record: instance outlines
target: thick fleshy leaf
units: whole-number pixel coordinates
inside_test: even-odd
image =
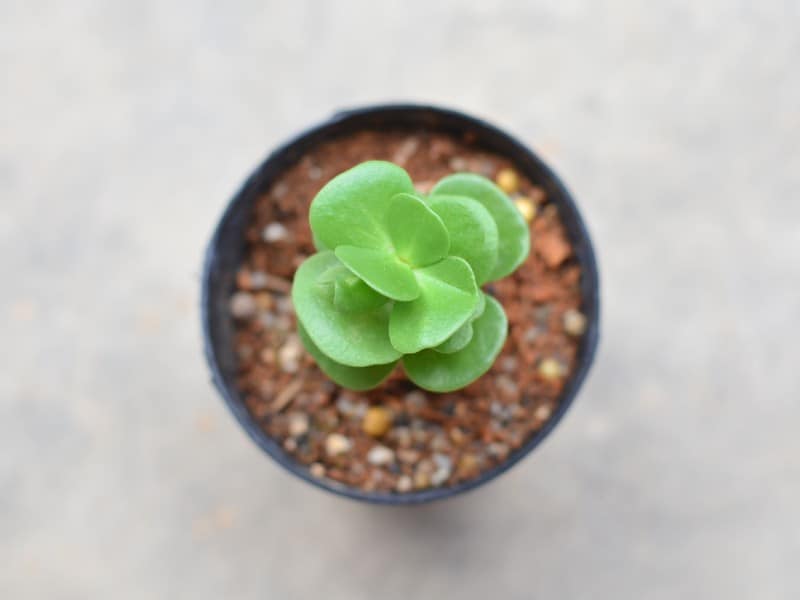
[[[441,218],[417,196],[406,193],[395,195],[387,211],[386,224],[394,248],[398,256],[413,267],[423,267],[434,263],[447,256],[450,245],[450,236]]]
[[[315,248],[318,251],[330,250],[312,233],[312,240]]]
[[[435,392],[449,392],[466,386],[488,371],[502,348],[507,335],[507,320],[502,308],[494,298],[488,297],[485,311],[472,325],[474,333],[469,344],[460,351],[449,354],[443,354],[431,349],[402,357],[404,368],[409,378],[420,387]]]
[[[371,310],[384,305],[389,301],[389,298],[383,296],[371,288],[348,269],[346,269],[347,273],[337,278],[334,283],[334,294],[333,299],[335,307],[340,311],[349,312]]]
[[[461,326],[457,331],[446,340],[434,348],[432,349],[437,352],[445,354],[448,354],[456,352],[464,348],[470,341],[473,335],[473,329],[472,324],[469,320]]]
[[[386,161],[367,161],[336,176],[321,189],[311,204],[309,218],[315,241],[324,247],[334,249],[341,245],[351,245],[368,248],[389,248],[391,244],[385,222],[386,211],[393,196],[403,192],[414,192],[412,181],[404,169]]]
[[[483,314],[486,304],[486,295],[483,293],[479,293],[479,300],[478,304],[467,322],[463,325],[451,336],[441,344],[434,348],[437,352],[446,353],[451,353],[459,351],[469,343],[472,337],[473,333],[472,323]]]
[[[473,322],[482,315],[485,309],[487,303],[486,299],[488,296],[484,293],[480,292],[479,295],[478,302],[474,311],[469,320],[469,322]]]
[[[335,382],[346,388],[357,391],[367,390],[377,386],[391,373],[397,363],[397,360],[386,364],[361,367],[353,367],[341,364],[333,360],[322,352],[315,344],[301,324],[298,324],[298,332],[301,340],[306,349],[313,357],[322,371]]]
[[[388,334],[388,326],[390,307],[386,305],[370,311],[356,312],[342,312],[335,307],[332,281],[336,280],[330,276],[330,269],[340,269],[341,265],[333,252],[327,251],[313,255],[303,262],[295,274],[292,290],[292,300],[298,319],[321,352],[344,365],[358,367],[389,363],[399,358],[400,354],[391,344]],[[321,285],[317,280],[329,282]]]
[[[394,300],[407,301],[417,298],[420,293],[417,281],[411,268],[400,260],[397,255],[388,250],[362,248],[344,245],[336,248],[335,254],[338,259],[369,286],[379,293]]]
[[[470,197],[480,202],[489,212],[494,220],[498,230],[498,259],[486,281],[493,281],[509,275],[527,258],[530,248],[530,233],[527,225],[519,211],[504,192],[491,181],[479,175],[467,173],[459,173],[444,178],[436,184],[431,193],[431,198],[438,195],[454,195]]]
[[[418,298],[409,302],[396,302],[391,312],[389,327],[389,333],[392,345],[403,354],[412,353],[441,344],[469,319],[479,301],[479,291],[474,276],[467,262],[460,258],[451,256],[433,265],[415,270],[414,273],[419,284],[420,294]]]
[[[469,263],[479,286],[487,281],[494,268],[498,258],[498,231],[496,223],[487,209],[479,201],[463,196],[433,195],[428,200],[431,209],[441,218],[450,234],[450,255],[461,257]]]

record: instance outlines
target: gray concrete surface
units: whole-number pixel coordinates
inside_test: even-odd
[[[0,599],[113,599],[471,598],[648,599],[707,598],[786,600],[800,598],[800,394],[797,335],[800,331],[800,9],[794,1],[686,0],[654,3],[614,0],[393,2],[131,2],[1,0],[0,5],[0,472]],[[572,413],[537,454],[489,487],[448,503],[409,510],[371,508],[325,495],[285,475],[247,440],[208,384],[201,353],[196,301],[200,252],[224,202],[269,148],[293,132],[341,107],[394,99],[426,100],[459,107],[494,120],[534,144],[566,179],[579,199],[599,249],[604,287],[604,337],[596,367]]]

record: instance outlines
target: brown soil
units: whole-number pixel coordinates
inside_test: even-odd
[[[495,179],[501,171],[514,167],[505,158],[482,152],[468,141],[422,132],[396,131],[392,132],[365,132],[319,146],[283,175],[257,202],[247,232],[247,253],[237,277],[238,290],[231,299],[231,311],[237,319],[236,351],[239,359],[238,385],[252,414],[285,450],[314,474],[366,490],[404,492],[466,481],[505,460],[551,417],[573,369],[578,345],[587,321],[580,312],[579,271],[555,206],[548,203],[545,191],[520,176],[517,190],[511,194],[531,215],[532,249],[529,259],[512,276],[486,287],[504,306],[511,326],[504,350],[488,374],[461,391],[439,395],[420,390],[406,379],[400,366],[380,388],[363,394],[347,391],[330,382],[299,345],[289,295],[290,281],[298,265],[314,251],[307,221],[309,203],[323,184],[337,174],[367,159],[385,159],[404,166],[423,193],[442,177],[455,171],[473,171]],[[506,170],[499,180],[514,180]]]

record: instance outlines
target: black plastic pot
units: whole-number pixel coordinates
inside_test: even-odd
[[[201,311],[205,351],[215,385],[242,426],[259,447],[290,472],[314,485],[343,496],[379,504],[414,504],[451,497],[484,484],[510,468],[539,445],[558,423],[570,406],[592,363],[599,337],[599,293],[596,263],[589,237],[572,197],[554,173],[526,146],[488,123],[455,111],[424,105],[390,105],[370,107],[340,112],[327,121],[301,134],[272,152],[248,179],[227,206],[208,246],[203,269]],[[555,412],[542,428],[503,463],[474,479],[452,487],[428,489],[405,494],[367,492],[326,479],[315,478],[262,430],[259,424],[249,413],[235,384],[234,325],[228,311],[228,300],[234,289],[234,278],[244,252],[244,232],[254,202],[282,172],[301,158],[309,149],[332,138],[366,129],[409,128],[473,135],[477,146],[508,157],[521,172],[546,189],[549,199],[556,204],[582,269],[582,309],[588,318],[588,328],[581,342],[575,370],[565,389]]]

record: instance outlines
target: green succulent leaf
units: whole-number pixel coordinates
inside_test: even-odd
[[[315,345],[302,324],[298,324],[298,332],[303,345],[315,360],[324,373],[334,381],[344,387],[356,391],[368,390],[377,386],[388,376],[397,364],[396,360],[386,364],[361,367],[352,367],[338,363],[326,355]]]
[[[527,258],[530,248],[530,235],[528,227],[520,213],[505,193],[492,182],[484,177],[475,174],[459,173],[444,178],[438,182],[431,192],[431,199],[436,196],[447,195],[467,196],[480,202],[492,216],[497,227],[499,239],[497,261],[485,281],[493,281],[509,275]]]
[[[331,284],[338,276],[332,277],[329,270],[342,268],[333,252],[325,251],[309,257],[296,272],[292,289],[292,300],[299,321],[306,330],[310,338],[322,353],[344,365],[358,367],[386,364],[398,359],[401,355],[392,345],[388,336],[390,307],[385,305],[375,309],[361,312],[344,312],[337,309],[334,303],[335,291],[330,294]],[[329,285],[319,284],[327,280]]]
[[[451,391],[469,384],[488,370],[507,339],[507,319],[498,302],[480,291],[481,284],[506,276],[524,261],[530,250],[530,233],[525,221],[508,196],[488,179],[474,174],[456,174],[439,181],[428,198],[416,193],[409,175],[401,168],[388,162],[369,161],[340,174],[322,188],[311,204],[309,217],[314,244],[319,251],[303,263],[295,274],[292,293],[300,338],[321,369],[336,383],[358,391],[375,387],[389,375],[401,357],[408,377],[421,387],[437,392]]]
[[[479,290],[469,264],[461,258],[450,256],[433,265],[415,270],[414,274],[419,285],[420,296],[411,302],[397,302],[392,309],[389,324],[389,335],[393,346],[400,352],[404,354],[412,353],[441,344],[469,319],[479,302]]]
[[[335,249],[342,244],[366,248],[391,248],[391,241],[385,223],[385,215],[391,200],[396,194],[405,192],[414,193],[413,183],[405,170],[398,166],[384,161],[368,161],[336,176],[322,188],[312,202],[310,209],[310,224],[316,242],[326,248]]]
[[[334,286],[334,290],[333,301],[336,308],[341,311],[348,312],[366,311],[374,309],[384,305],[390,300],[387,297],[383,296],[371,288],[349,270],[345,269],[347,273],[335,279]]]
[[[473,334],[473,330],[472,323],[483,314],[486,304],[486,297],[484,293],[478,293],[479,302],[467,322],[463,325],[451,336],[441,344],[433,348],[438,352],[447,354],[459,351],[467,345],[471,339]]]
[[[395,196],[389,205],[386,216],[386,226],[396,253],[404,261],[414,267],[422,267],[437,262],[446,256],[450,247],[450,235],[441,218],[425,204],[421,198],[413,194],[403,193]]]
[[[312,239],[314,246],[318,252],[319,251],[329,250],[330,249],[324,245],[317,237],[317,236],[312,233]]]
[[[469,322],[472,322],[481,316],[485,310],[486,305],[487,303],[486,299],[488,296],[484,293],[480,292],[478,296],[478,302],[474,311],[469,320]]]
[[[457,331],[441,344],[432,349],[437,352],[447,354],[457,352],[465,347],[470,341],[473,335],[473,328],[472,324],[469,320],[461,326]]]
[[[396,254],[388,250],[363,248],[345,245],[336,248],[335,254],[338,259],[369,286],[379,293],[394,300],[409,301],[418,297],[420,293],[419,286],[412,270],[408,265],[402,262]]]
[[[430,349],[402,357],[404,368],[409,378],[422,388],[435,392],[449,392],[466,386],[488,371],[502,348],[507,334],[507,319],[500,304],[493,298],[487,297],[486,310],[472,325],[474,332],[470,343],[460,351],[449,354],[443,354]]]
[[[479,201],[463,196],[433,195],[428,201],[431,208],[442,220],[450,234],[450,255],[461,257],[469,263],[479,286],[487,281],[497,262],[499,243],[497,225],[488,210]]]

